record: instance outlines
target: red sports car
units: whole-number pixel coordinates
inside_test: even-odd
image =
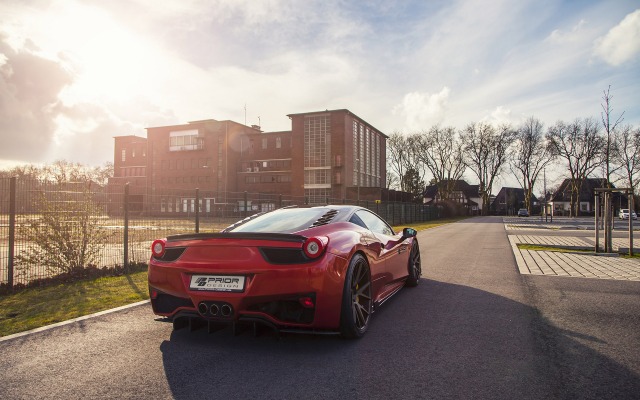
[[[373,310],[405,286],[419,285],[421,273],[421,258],[415,229],[407,228],[397,234],[382,218],[369,210],[353,206],[324,206],[307,208],[285,208],[252,216],[226,228],[222,232],[178,235],[154,241],[149,266],[149,290],[154,313],[174,322],[174,328],[208,325],[211,332],[222,323],[233,324],[234,330],[243,324],[254,325],[263,324],[282,332],[339,333],[348,338],[359,338],[366,332]]]

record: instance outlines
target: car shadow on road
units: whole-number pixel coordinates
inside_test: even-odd
[[[367,335],[359,340],[345,340],[335,336],[285,335],[280,339],[269,333],[256,337],[248,334],[233,336],[229,328],[208,335],[206,329],[192,332],[185,329],[172,332],[171,337],[160,345],[167,382],[175,398],[275,398],[279,399],[332,398],[517,398],[521,399],[630,398],[640,393],[640,376],[632,370],[592,349],[580,334],[556,328],[530,307],[498,295],[469,287],[423,279],[417,288],[404,289],[375,313]]]

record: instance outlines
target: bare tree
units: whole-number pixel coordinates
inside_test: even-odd
[[[387,141],[387,160],[388,170],[399,177],[400,189],[405,192],[404,182],[401,178],[405,176],[406,171],[411,167],[411,152],[407,137],[399,132],[393,132]]]
[[[0,170],[0,177],[4,178],[15,177],[22,179],[40,179],[43,175],[42,168],[32,164],[27,164],[13,167],[5,170]]]
[[[611,183],[611,173],[616,171],[611,169],[611,162],[614,157],[615,150],[613,147],[614,143],[613,136],[618,126],[623,120],[624,110],[620,115],[615,122],[611,123],[611,114],[613,110],[611,107],[611,101],[613,97],[610,93],[610,85],[607,90],[603,92],[603,96],[602,98],[604,103],[601,106],[603,110],[601,114],[602,123],[605,131],[605,142],[603,154],[605,171],[605,175],[607,183]]]
[[[599,133],[598,126],[594,119],[586,118],[584,119],[576,119],[573,123],[569,124],[559,121],[548,129],[547,138],[554,153],[565,160],[570,174],[571,198],[571,215],[576,217],[579,210],[578,204],[580,192],[584,181],[603,161],[601,155],[606,142]]]
[[[508,153],[508,149],[512,142],[515,135],[514,131],[510,125],[506,124],[497,128],[482,122],[480,123],[471,123],[461,132],[460,137],[466,166],[473,171],[479,181],[479,193],[483,200],[482,215],[488,215],[490,198],[493,182],[500,173],[507,160]]]
[[[388,171],[386,175],[386,188],[389,189],[399,189],[399,180],[398,176],[394,173]]]
[[[411,179],[408,181],[419,182],[424,182],[428,181],[427,176],[429,170],[421,158],[421,139],[420,134],[415,134],[407,135],[406,139],[406,143],[408,155],[408,160],[407,169],[405,172],[405,177],[407,173],[411,173]],[[421,193],[425,190],[424,184],[420,192]],[[411,189],[406,191],[414,193]]]
[[[548,165],[553,161],[554,157],[553,151],[547,143],[543,129],[543,125],[541,121],[534,117],[529,117],[519,128],[517,132],[511,154],[511,168],[524,191],[526,208],[532,213],[532,209],[531,200],[535,184],[539,175],[544,169]]]
[[[614,147],[614,158],[616,163],[621,166],[618,173],[624,181],[624,185],[636,190],[639,182],[640,168],[640,128],[634,128],[630,125],[625,125],[616,129],[613,137]]]
[[[434,126],[429,130],[416,135],[416,159],[430,171],[433,177],[432,181],[438,186],[438,195],[443,199],[449,199],[450,195],[454,189],[455,181],[459,180],[463,175],[466,169],[460,140],[455,128],[451,127],[442,128],[438,126]]]
[[[113,162],[107,162],[101,166],[92,167],[90,171],[91,180],[98,184],[103,186],[107,184],[109,178],[114,176],[114,166]]]

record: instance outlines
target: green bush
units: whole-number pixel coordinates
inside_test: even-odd
[[[89,190],[78,193],[61,191],[47,194],[41,193],[35,201],[35,205],[41,217],[33,220],[21,228],[21,234],[27,244],[26,248],[16,257],[16,265],[19,271],[24,271],[32,267],[44,267],[48,274],[54,275],[65,274],[72,274],[96,263],[102,246],[107,240],[111,233],[99,227],[99,217],[102,211],[92,199]]]

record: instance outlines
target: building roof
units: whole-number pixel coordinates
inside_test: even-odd
[[[580,191],[579,198],[580,201],[591,201],[594,195],[594,188],[611,187],[615,187],[613,184],[607,185],[607,180],[603,178],[588,178],[583,181]],[[555,193],[551,197],[550,202],[567,202],[571,201],[571,179],[565,179]]]
[[[508,196],[510,201],[515,201],[520,203],[525,201],[525,192],[523,188],[517,187],[502,187],[498,193],[493,200],[491,204],[498,204],[507,203],[507,198]],[[539,201],[537,197],[532,193],[531,201],[535,203]]]
[[[471,203],[470,197],[471,198],[479,197],[479,185],[470,185],[464,180],[453,180],[453,186],[452,191],[458,192],[462,191]],[[423,192],[423,197],[428,198],[435,198],[438,193],[438,185],[430,185],[425,187],[425,189]],[[450,180],[444,180],[440,184],[444,184]]]
[[[309,112],[286,114],[290,118],[296,116],[316,114],[321,114],[339,112],[344,112],[351,115],[364,122],[372,128],[378,132],[386,138],[389,137],[383,133],[365,120],[354,113],[347,109],[338,109],[330,110],[326,110]]]

